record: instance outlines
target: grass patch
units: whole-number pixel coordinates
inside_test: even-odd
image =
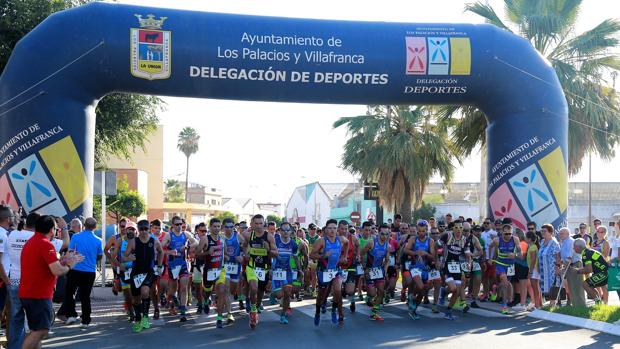
[[[616,306],[601,304],[588,307],[579,307],[575,306],[561,307],[552,307],[546,306],[541,310],[549,311],[555,313],[578,317],[610,323],[613,323],[620,320],[620,306]]]

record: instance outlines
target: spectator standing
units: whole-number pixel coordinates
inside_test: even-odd
[[[21,257],[23,248],[27,242],[34,234],[36,222],[41,216],[36,212],[32,212],[26,216],[23,230],[12,231],[9,235],[8,242],[8,250],[10,263],[9,278],[10,284],[8,288],[11,305],[11,314],[8,341],[8,348],[13,349],[13,348],[20,349],[24,340],[25,313],[18,295],[21,277]],[[68,233],[64,221],[60,217],[59,222],[56,226],[61,228],[63,240],[53,239],[51,243],[57,253],[68,246]]]
[[[69,235],[69,239],[71,239],[73,235],[81,232],[82,230],[82,222],[80,219],[76,218],[74,218],[70,223]]]
[[[575,235],[572,236],[573,240],[576,239],[581,238],[585,240],[587,244],[588,248],[589,247],[591,246],[593,241],[592,236],[589,235],[587,231],[587,225],[584,223],[580,223],[578,231]],[[600,226],[600,222],[599,220],[599,224]]]
[[[84,257],[84,260],[75,266],[67,275],[67,284],[65,290],[65,297],[57,315],[67,317],[65,324],[72,324],[78,321],[77,316],[75,300],[75,294],[77,290],[82,309],[81,320],[82,328],[86,328],[90,326],[91,320],[91,304],[90,295],[96,276],[96,269],[97,261],[101,259],[103,254],[103,250],[101,244],[102,240],[93,233],[97,226],[97,221],[93,218],[87,218],[84,223],[84,231],[74,234],[69,245],[69,250],[77,252]]]
[[[8,231],[14,220],[14,214],[10,208],[6,206],[0,206],[0,279],[1,283],[0,290],[0,312],[1,314],[6,304],[7,294],[7,290],[9,283],[8,274],[10,267],[10,260],[8,250]]]
[[[573,246],[575,239],[570,236],[570,229],[564,227],[559,231],[561,242],[561,259],[564,268],[569,268],[566,273],[564,286],[567,293],[567,305],[580,306],[586,306],[585,294],[582,286],[584,277],[576,272],[576,270],[582,267],[581,255],[573,250]]]
[[[46,337],[53,320],[53,310],[52,299],[57,276],[65,274],[84,258],[79,253],[69,252],[59,260],[56,249],[51,241],[58,228],[56,222],[52,216],[45,215],[37,219],[35,226],[36,233],[25,244],[22,251],[21,260],[22,272],[18,295],[28,321],[30,332],[24,339],[22,349],[40,348],[42,339]]]
[[[559,279],[557,276],[557,268],[561,265],[560,260],[560,246],[554,235],[554,228],[550,224],[546,224],[541,227],[541,231],[543,235],[543,239],[540,245],[538,259],[539,257],[539,270],[541,279],[540,282],[542,293],[550,302],[551,307],[555,305],[557,295],[557,291],[561,285]]]

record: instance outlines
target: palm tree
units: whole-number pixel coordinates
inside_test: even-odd
[[[607,19],[588,31],[578,34],[573,31],[582,1],[578,0],[504,0],[504,14],[508,22],[504,22],[490,5],[480,2],[466,5],[466,10],[477,14],[485,18],[487,22],[526,38],[552,65],[557,74],[564,91],[569,109],[569,174],[576,174],[582,166],[582,160],[586,153],[594,152],[606,160],[614,157],[614,149],[620,139],[620,106],[617,92],[609,81],[615,71],[620,70],[620,57],[611,53],[618,45],[618,35],[620,31],[620,21]],[[477,146],[485,143],[486,120],[483,113],[472,107],[456,107],[448,106],[441,109],[443,117],[450,118],[458,114],[462,114],[452,135],[455,145],[461,149],[461,155],[469,155]]]
[[[438,172],[446,183],[450,182],[453,175],[454,167],[451,161],[455,156],[445,123],[438,123],[430,108],[414,106],[390,106],[369,106],[366,115],[341,118],[333,124],[334,129],[346,125],[350,137],[345,144],[342,159],[342,166],[355,175],[378,183],[380,190],[380,201],[383,207],[396,207],[397,212],[401,213],[405,222],[411,222],[412,209],[420,206],[426,186],[434,173]]]
[[[179,132],[177,147],[187,158],[186,165],[185,196],[185,200],[187,203],[188,191],[188,187],[189,161],[189,157],[197,152],[200,146],[198,145],[200,137],[195,129],[191,127],[184,127],[180,133]]]

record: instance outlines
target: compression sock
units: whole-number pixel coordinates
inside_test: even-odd
[[[145,317],[148,317],[149,312],[150,308],[150,298],[146,298],[148,299],[142,299],[142,312]]]
[[[134,313],[135,317],[134,318],[135,322],[140,322],[142,317],[142,305],[140,304],[135,304],[133,305]]]

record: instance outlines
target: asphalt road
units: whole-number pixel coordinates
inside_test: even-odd
[[[255,348],[295,348],[409,348],[470,348],[474,349],[491,348],[620,348],[620,337],[534,319],[523,315],[504,316],[495,311],[480,309],[468,314],[456,312],[457,320],[449,321],[425,308],[420,310],[421,319],[415,322],[408,317],[403,302],[394,302],[386,306],[380,314],[386,318],[384,322],[369,321],[369,307],[357,302],[358,313],[352,314],[345,308],[345,324],[342,328],[331,324],[329,313],[325,314],[319,327],[314,326],[312,317],[314,312],[313,300],[291,303],[295,309],[288,325],[280,325],[278,306],[270,306],[261,314],[259,325],[254,331],[248,328],[248,318],[244,312],[236,312],[237,322],[222,329],[215,329],[215,315],[192,315],[187,323],[180,323],[176,317],[171,317],[164,313],[163,320],[155,321],[151,329],[135,334],[131,332],[131,327],[123,315],[118,298],[111,300],[95,300],[93,318],[97,325],[87,330],[81,330],[78,325],[64,326],[57,324],[51,337],[43,343],[46,348],[179,348],[240,348],[244,346]]]

